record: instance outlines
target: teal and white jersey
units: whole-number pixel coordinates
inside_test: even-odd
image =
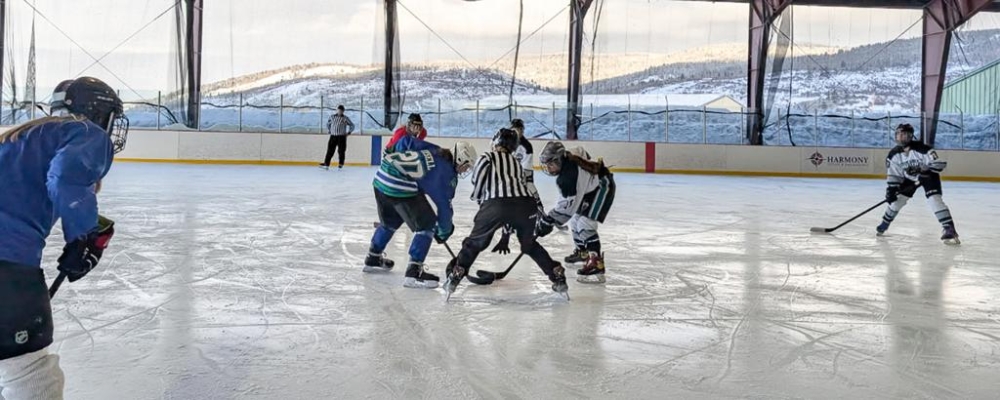
[[[373,185],[380,191],[390,197],[404,198],[417,196],[420,190],[417,182],[425,177],[429,172],[435,168],[437,162],[431,150],[421,150],[417,151],[409,151],[387,154],[382,159],[380,168],[376,175]]]

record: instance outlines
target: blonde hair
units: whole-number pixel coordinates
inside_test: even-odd
[[[48,116],[28,121],[16,126],[1,134],[0,135],[0,144],[11,143],[16,142],[24,132],[41,125],[52,122],[75,121],[83,121],[87,119],[83,117],[75,115],[67,115],[65,116]]]

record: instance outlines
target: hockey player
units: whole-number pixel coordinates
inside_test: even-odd
[[[109,172],[114,153],[124,148],[128,127],[122,102],[109,86],[96,78],[83,77],[59,83],[53,95],[52,116],[29,121],[0,134],[0,211],[0,354],[0,397],[9,400],[32,399],[62,399],[64,378],[57,356],[48,354],[47,349],[53,340],[53,323],[50,299],[41,265],[42,252],[53,225],[60,218],[66,243],[56,267],[71,283],[81,279],[97,265],[114,231],[113,223],[100,227],[96,195],[102,178]]]
[[[961,244],[949,209],[942,199],[942,187],[940,174],[948,164],[939,158],[935,150],[931,147],[914,139],[914,127],[904,123],[896,127],[895,138],[897,145],[889,153],[886,160],[887,172],[887,181],[886,200],[888,204],[881,223],[876,228],[878,237],[883,235],[901,210],[916,193],[918,182],[922,186],[930,207],[943,228],[941,240],[948,244]]]
[[[544,173],[558,177],[556,181],[561,197],[553,208],[539,220],[537,236],[543,237],[552,231],[553,226],[570,223],[576,248],[573,254],[565,259],[566,263],[584,263],[584,267],[578,270],[578,281],[584,283],[605,283],[605,271],[604,258],[597,229],[599,223],[603,223],[613,203],[616,187],[613,175],[602,162],[592,162],[566,150],[563,144],[555,141],[548,143],[542,151],[539,158]]]
[[[390,140],[385,147],[385,153],[390,153],[395,150],[397,142],[404,137],[411,136],[419,140],[424,140],[427,135],[427,131],[423,127],[423,123],[420,114],[414,113],[409,114],[407,124],[396,129],[393,134]]]
[[[560,264],[551,258],[549,254],[537,241],[534,233],[538,211],[535,201],[525,184],[522,175],[523,170],[513,154],[518,145],[517,133],[504,127],[498,134],[493,149],[480,156],[472,173],[473,192],[470,198],[480,204],[480,208],[474,220],[474,226],[470,236],[465,239],[461,250],[446,270],[447,280],[444,289],[449,297],[467,273],[480,253],[487,248],[496,230],[505,225],[510,225],[516,233],[522,252],[530,257],[546,275],[552,283],[552,291],[566,293],[568,288],[563,268]]]
[[[439,277],[424,271],[424,262],[432,240],[444,243],[454,232],[452,202],[458,178],[468,176],[477,153],[472,145],[463,141],[456,143],[452,149],[443,149],[429,142],[417,140],[410,136],[405,136],[397,142],[393,152],[384,156],[373,183],[380,223],[373,234],[368,255],[365,260],[364,272],[389,271],[395,264],[382,253],[396,231],[404,222],[415,234],[411,242],[409,253],[410,257],[404,280],[403,287],[432,289],[438,286]],[[437,216],[424,195],[430,196],[437,208]]]

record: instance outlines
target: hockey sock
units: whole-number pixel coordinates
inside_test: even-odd
[[[946,227],[955,225],[954,223],[948,207],[943,201],[942,196],[938,194],[931,196],[928,200],[930,206],[936,217],[941,224],[941,225]]]

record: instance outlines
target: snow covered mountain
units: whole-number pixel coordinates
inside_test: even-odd
[[[876,112],[919,109],[920,39],[908,39],[844,49],[796,44],[785,54],[783,72],[769,75],[768,84],[772,89],[776,105],[791,103],[793,108],[804,110]],[[746,45],[733,44],[711,46],[673,54],[600,54],[584,57],[583,94],[725,94],[746,102]],[[317,106],[321,95],[327,100],[345,103],[358,102],[362,96],[373,104],[380,101],[384,87],[381,67],[335,64],[307,64],[256,73],[210,84],[205,87],[205,101],[217,105],[237,104],[242,93],[246,104],[276,106],[283,101],[286,106]],[[470,101],[508,93],[513,61],[509,57],[488,68],[489,62],[476,63],[475,67],[464,61],[438,61],[401,67],[400,86],[406,103],[431,101],[436,99]],[[566,54],[522,56],[518,67],[515,94],[565,94]],[[1000,57],[1000,30],[962,31],[954,42],[949,63],[949,77],[953,78]]]

